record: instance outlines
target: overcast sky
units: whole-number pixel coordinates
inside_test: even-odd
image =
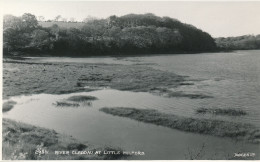
[[[260,34],[260,1],[246,2],[247,1],[227,2],[222,1],[216,2],[207,2],[203,1],[189,2],[167,1],[169,2],[155,1],[81,1],[55,1],[47,0],[49,1],[37,0],[32,1],[26,0],[3,0],[4,6],[4,14],[12,14],[20,17],[24,13],[31,13],[37,16],[43,16],[47,19],[54,19],[55,16],[60,15],[68,19],[72,17],[76,18],[79,22],[89,15],[100,18],[105,18],[111,15],[115,15],[119,16],[131,13],[143,14],[144,13],[153,13],[158,16],[168,16],[179,20],[185,23],[191,24],[209,33],[214,37],[238,36],[248,34]]]

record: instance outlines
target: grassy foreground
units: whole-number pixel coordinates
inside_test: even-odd
[[[79,142],[71,137],[64,135],[58,133],[53,130],[37,127],[31,125],[18,122],[8,119],[3,119],[3,130],[2,149],[3,147],[2,156],[3,160],[64,160],[89,160],[104,160],[121,159],[127,157],[121,153],[117,155],[113,154],[104,154],[105,151],[109,151],[122,152],[121,150],[109,147],[104,148],[98,147],[84,143]],[[72,154],[72,151],[78,152],[82,151],[93,151],[94,153],[89,155],[79,154]],[[49,152],[46,154],[43,153],[40,157],[39,154],[35,154],[38,147]],[[70,151],[70,155],[56,155],[54,151]],[[101,154],[95,155],[95,151],[101,151]]]
[[[162,113],[156,110],[148,109],[124,108],[125,107],[107,108],[100,108],[100,111],[116,116],[125,117],[139,121],[158,125],[167,127],[184,131],[211,135],[223,137],[230,137],[234,139],[241,140],[247,140],[253,143],[260,143],[260,131],[252,125],[250,124],[237,123],[225,121],[218,120],[204,119],[191,118],[179,116],[172,114],[168,114]]]

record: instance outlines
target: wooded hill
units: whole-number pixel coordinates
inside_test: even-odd
[[[3,27],[4,27],[3,34],[4,55],[18,54],[23,55],[37,55],[46,54],[56,56],[84,56],[107,55],[120,55],[153,54],[190,53],[212,51],[216,50],[215,40],[207,33],[191,25],[182,23],[175,19],[167,17],[159,17],[152,14],[129,14],[121,17],[111,16],[105,19],[97,19],[86,22],[78,28],[69,28],[58,26],[56,23],[49,27],[45,27],[41,26],[34,15],[25,12],[21,17],[17,17],[10,15],[5,15]]]
[[[225,37],[216,38],[216,43],[218,48],[226,50],[245,50],[256,49],[260,49],[260,35],[255,35],[257,36],[251,35],[246,35],[242,36],[235,37],[231,37],[223,38]]]

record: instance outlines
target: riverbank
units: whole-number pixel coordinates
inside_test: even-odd
[[[2,130],[3,135],[2,144],[3,153],[2,156],[3,160],[112,160],[125,158],[128,157],[122,154],[122,150],[118,148],[106,147],[100,147],[92,145],[88,143],[81,142],[69,136],[57,133],[56,131],[34,126],[4,118],[2,121],[3,131]],[[109,151],[121,152],[116,155],[112,154],[104,154]],[[96,151],[100,151],[100,154],[96,154],[95,155]],[[65,153],[62,151],[69,151],[69,153]]]

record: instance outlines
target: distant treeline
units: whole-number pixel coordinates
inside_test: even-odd
[[[83,22],[68,22],[56,21],[58,22],[50,21],[51,22],[45,21],[38,21],[38,25],[43,27],[44,28],[48,28],[54,25],[55,24],[59,26],[61,28],[73,28],[80,29],[87,23]]]
[[[232,37],[222,38],[224,37],[216,38],[215,41],[216,43],[218,48],[226,50],[245,50],[256,49],[260,49],[260,35],[255,35],[257,36],[251,35],[243,35],[245,36]]]
[[[35,55],[45,54],[59,56],[77,56],[110,55],[146,54],[151,53],[161,54],[164,53],[187,53],[211,51],[216,50],[216,44],[214,39],[207,33],[191,25],[185,24],[175,19],[167,17],[159,17],[152,14],[129,14],[121,17],[111,16],[105,19],[95,19],[88,21],[80,28],[69,28],[59,27],[56,23],[49,27],[42,27],[38,22],[35,16],[26,12],[20,17],[9,15],[4,15],[3,36],[4,55],[20,54]]]

